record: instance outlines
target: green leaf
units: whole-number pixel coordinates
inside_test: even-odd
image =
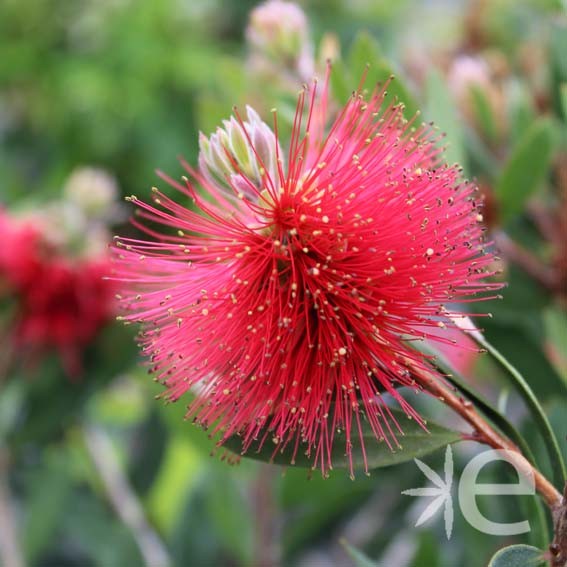
[[[376,491],[378,481],[381,490],[393,492],[399,485],[399,470],[395,468],[381,470],[379,477],[360,476],[355,483],[345,474],[336,474],[324,479],[320,474],[310,476],[306,470],[289,467],[282,476],[280,505],[283,517],[294,518],[292,522],[287,522],[282,535],[282,544],[288,556],[294,555],[320,538],[322,534],[327,534],[354,510],[366,503]],[[418,479],[419,475],[413,467],[406,467],[406,472],[413,479],[413,474]],[[400,504],[406,507],[408,498]]]
[[[546,352],[547,345],[536,339],[533,334],[516,324],[505,321],[499,322],[496,318],[484,323],[484,333],[487,339],[505,356],[514,361],[514,365],[521,374],[525,376],[526,380],[538,399],[545,403],[560,396],[567,396],[567,384],[556,369],[551,363]],[[537,322],[542,322],[541,314]],[[545,330],[541,329],[543,339]]]
[[[145,494],[152,488],[160,470],[163,459],[168,447],[167,428],[155,404],[149,416],[134,429],[130,445],[130,459],[128,464],[129,474],[134,490],[139,493]]]
[[[560,88],[561,107],[563,115],[565,121],[567,121],[567,83],[563,83]]]
[[[507,285],[502,300],[491,302],[490,311],[493,317],[489,321],[495,320],[500,324],[507,325],[523,329],[536,338],[542,336],[543,328],[539,320],[541,312],[551,304],[551,297],[547,290],[523,270],[512,264],[507,271],[506,277]],[[485,305],[478,305],[474,308],[481,313],[486,311]],[[528,234],[527,238],[534,238]]]
[[[567,62],[565,59],[565,54],[567,51],[567,26],[563,20],[557,19],[551,29],[550,43],[551,61],[557,75],[562,81],[567,81]]]
[[[492,181],[499,173],[500,167],[492,152],[474,129],[465,124],[463,129],[465,133],[463,142],[469,161],[470,170],[477,175],[481,175]]]
[[[416,342],[414,347],[421,353],[434,357],[432,364],[441,372],[446,375],[447,379],[462,393],[474,403],[476,408],[481,412],[503,433],[511,440],[519,446],[524,454],[530,462],[535,463],[535,460],[528,445],[520,433],[508,419],[481,394],[471,387],[467,379],[456,370],[450,364],[441,352],[430,344],[425,342],[420,343]]]
[[[154,480],[147,496],[147,504],[157,526],[164,531],[174,530],[176,520],[181,512],[183,503],[179,495],[185,493],[197,480],[203,466],[203,462],[199,453],[192,445],[189,439],[179,434],[170,434],[164,456],[158,474]],[[184,426],[189,425],[181,421]]]
[[[346,540],[341,540],[341,544],[350,558],[351,558],[355,567],[378,567],[378,564],[372,560],[362,552],[349,544]]]
[[[465,159],[463,151],[463,135],[461,121],[459,117],[453,100],[446,86],[446,82],[437,70],[432,70],[427,77],[426,88],[427,110],[427,118],[433,122],[446,136],[442,141],[442,145],[446,145],[445,158],[450,165],[457,163],[465,168]]]
[[[224,471],[212,470],[208,472],[210,491],[207,501],[207,511],[215,527],[217,535],[224,546],[234,556],[239,558],[242,565],[254,565],[254,532],[251,509],[249,499],[249,494],[243,493],[242,488],[238,483],[238,479],[225,469]],[[262,474],[269,474],[266,470]],[[269,490],[275,488],[270,485]]]
[[[61,532],[65,534],[77,549],[80,557],[84,554],[88,557],[83,559],[81,564],[96,567],[118,567],[144,564],[138,548],[129,529],[114,515],[112,509],[101,499],[91,492],[75,490],[65,508],[61,527]],[[35,565],[61,565],[61,562],[44,561]],[[51,538],[52,545],[58,538]]]
[[[29,486],[26,505],[26,515],[24,525],[23,547],[28,561],[33,562],[42,551],[52,544],[55,533],[62,519],[65,515],[65,509],[71,495],[72,486],[63,454],[50,454],[44,456],[46,464],[39,470],[31,474],[28,480]]]
[[[345,104],[348,99],[357,86],[355,85],[351,85],[351,75],[344,61],[338,60],[333,62],[332,67],[332,71],[330,75],[330,81],[331,91],[334,98],[339,104]]]
[[[479,333],[473,333],[469,336],[474,339],[477,344],[486,350],[499,365],[505,370],[514,386],[523,399],[531,414],[535,424],[538,428],[543,438],[553,470],[555,483],[559,486],[563,486],[567,480],[567,472],[565,464],[558,441],[544,410],[529,384],[519,371],[513,366],[507,358],[503,355]]]
[[[506,547],[498,551],[491,560],[488,567],[535,567],[542,566],[546,563],[543,557],[543,551],[537,548],[526,545],[520,544]]]
[[[254,514],[249,498],[250,475],[240,467],[236,470],[225,466],[214,470],[203,470],[196,484],[189,489],[177,494],[182,505],[181,514],[176,516],[172,523],[170,546],[174,559],[173,565],[178,566],[193,565],[197,566],[238,565],[256,565],[252,550],[254,539]]]
[[[534,108],[533,95],[525,84],[517,82],[513,82],[510,88],[509,99],[509,107],[510,139],[515,140],[521,138],[536,118],[536,112]]]
[[[567,315],[561,309],[550,307],[544,311],[543,317],[546,337],[546,349],[549,353],[549,360],[556,370],[558,375],[567,387],[567,355],[566,351],[567,345]]]
[[[567,51],[567,25],[565,25],[564,19],[558,18],[553,23],[550,30],[549,45],[549,51],[551,83],[551,87],[553,102],[553,106],[556,110],[557,114],[562,115],[564,121],[567,121],[567,110],[566,106],[564,84],[567,83],[567,63],[565,55]]]
[[[554,134],[551,122],[544,117],[535,121],[520,139],[509,158],[496,185],[495,190],[502,214],[503,221],[508,221],[522,211],[527,200],[534,194],[544,181],[548,173],[552,155]]]
[[[350,94],[356,90],[364,73],[366,73],[366,79],[364,87],[371,91],[378,83],[383,84],[394,76],[387,88],[388,95],[385,99],[387,103],[396,100],[404,104],[405,108],[404,115],[409,118],[417,112],[418,108],[413,97],[399,75],[392,67],[384,56],[377,41],[366,32],[361,32],[356,37],[350,49],[346,64],[339,62],[335,63],[331,79],[333,93],[338,97],[340,102],[344,103]],[[332,77],[336,72],[338,77]]]
[[[480,126],[481,130],[487,138],[489,142],[494,142],[497,137],[496,121],[489,102],[484,90],[473,84],[470,88],[470,92],[472,104],[476,119]]]
[[[366,419],[362,421],[362,432],[368,468],[373,469],[385,467],[409,461],[427,454],[460,440],[460,433],[445,428],[433,422],[427,422],[427,432],[417,423],[413,420],[409,420],[402,411],[391,409],[391,413],[393,417],[400,425],[405,434],[397,436],[401,447],[393,450],[383,441],[378,441]],[[276,464],[287,465],[291,463],[294,450],[293,443],[289,443],[284,449],[276,451],[276,447],[270,440],[273,436],[268,434],[266,442],[258,449],[258,443],[254,442],[243,456],[253,459]],[[346,454],[345,445],[346,441],[344,433],[336,433],[332,450],[332,460],[334,468],[349,468],[349,460]],[[354,431],[351,439],[353,467],[358,470],[364,468],[364,461],[359,436]],[[307,456],[300,446],[295,457],[295,467],[312,468],[313,464],[313,455]],[[242,454],[242,441],[239,436],[233,435],[224,442],[223,446],[238,454]],[[265,434],[261,432],[257,438],[261,440]]]
[[[387,102],[390,97],[404,104],[404,114],[407,119],[411,118],[418,112],[419,108],[414,98],[399,73],[393,68],[389,64],[386,60],[382,60],[377,66],[376,73],[378,77],[378,82],[383,83],[390,78],[393,77],[389,85],[387,90],[389,97],[385,98]]]
[[[475,407],[489,419],[498,429],[518,446],[523,454],[532,464],[536,464],[536,460],[528,442],[509,420],[481,394],[469,385],[469,381],[451,366],[443,355],[428,343],[416,343],[416,349],[427,355],[435,357],[432,363],[438,370],[447,376],[447,380],[451,383],[470,400],[474,403]],[[530,516],[536,519],[536,527],[530,534],[532,543],[543,544],[548,541],[548,528],[544,508],[539,496],[535,495],[525,506],[529,510]]]
[[[441,556],[442,540],[441,543],[434,532],[426,530],[422,530],[417,536],[418,542],[417,548],[413,557],[411,565],[413,567],[418,567],[433,566],[442,564]]]
[[[223,547],[216,527],[209,516],[208,509],[209,484],[205,476],[197,489],[185,494],[178,495],[182,505],[182,510],[176,521],[172,523],[172,534],[170,538],[170,546],[175,566],[192,565],[206,566],[223,565],[222,560],[226,561],[226,554],[223,558]]]
[[[22,407],[24,391],[21,380],[15,379],[3,384],[0,393],[0,443],[2,443],[16,423]]]
[[[348,58],[349,68],[354,76],[361,75],[365,70],[368,65],[373,66],[384,58],[378,43],[368,32],[363,31],[358,33],[353,42],[350,49]]]

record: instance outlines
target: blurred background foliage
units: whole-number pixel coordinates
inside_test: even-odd
[[[19,365],[0,377],[0,502],[12,502],[25,563],[38,566],[131,566],[154,560],[154,565],[266,565],[279,557],[284,565],[315,566],[362,564],[364,560],[344,548],[343,539],[383,565],[418,567],[483,566],[496,549],[515,540],[484,535],[469,527],[457,510],[453,539],[447,543],[439,517],[416,530],[414,523],[424,506],[399,493],[424,482],[420,472],[412,463],[380,470],[352,481],[339,469],[326,481],[303,470],[283,469],[243,460],[214,447],[205,434],[183,421],[184,405],[165,406],[153,398],[161,392],[141,367],[130,329],[111,324],[86,351],[84,376],[70,381],[53,355],[31,369]],[[328,56],[334,60],[333,96],[340,104],[356,86],[366,63],[370,62],[369,83],[396,74],[390,93],[404,101],[409,116],[418,108],[446,134],[448,160],[460,162],[467,177],[476,179],[486,200],[485,217],[491,235],[501,250],[504,276],[509,283],[502,301],[489,305],[495,317],[482,320],[487,335],[527,376],[546,409],[561,441],[566,439],[567,383],[567,257],[567,15],[560,0],[383,1],[367,0],[312,0],[301,3],[309,17],[318,70]],[[249,103],[266,116],[273,105],[289,117],[302,81],[287,78],[279,82],[256,71],[249,61],[244,32],[254,0],[3,0],[0,4],[0,204],[13,212],[59,200],[70,172],[83,165],[101,167],[115,175],[122,195],[148,195],[157,168],[179,177],[178,155],[196,164],[199,129],[209,135],[234,106]],[[542,442],[525,419],[525,409],[487,358],[478,357],[465,372],[522,427],[536,453]],[[523,512],[512,499],[484,499],[481,504],[491,519],[516,522]],[[425,413],[452,426],[454,422],[435,401],[421,400]],[[458,471],[479,448],[465,442],[455,450]],[[127,209],[125,204],[112,229],[124,232]],[[439,451],[426,461],[439,471],[443,456]],[[488,477],[506,478],[507,468],[495,466]],[[516,541],[542,542],[534,532]]]

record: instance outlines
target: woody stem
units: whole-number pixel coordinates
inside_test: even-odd
[[[533,476],[536,489],[551,510],[557,509],[562,504],[562,497],[558,490],[536,469],[532,465],[515,444],[496,431],[478,412],[473,404],[467,402],[454,391],[444,384],[438,378],[424,371],[415,372],[415,377],[422,386],[459,415],[474,428],[474,439],[495,449],[509,451],[508,455],[513,461],[514,465],[528,476]]]

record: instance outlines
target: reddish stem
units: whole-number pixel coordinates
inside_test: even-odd
[[[561,507],[563,500],[561,494],[524,456],[516,445],[496,431],[477,411],[474,405],[464,400],[432,374],[421,372],[415,372],[415,378],[426,390],[434,395],[458,414],[474,428],[474,441],[488,445],[494,449],[509,451],[508,455],[512,458],[519,471],[525,472],[528,476],[533,475],[536,489],[553,512]]]

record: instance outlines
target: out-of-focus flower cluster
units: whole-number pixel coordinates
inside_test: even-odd
[[[254,73],[267,76],[279,81],[283,79],[293,82],[310,81],[314,72],[314,50],[310,37],[308,21],[304,13],[299,6],[293,3],[279,0],[270,0],[256,7],[251,13],[249,25],[246,31],[246,36],[250,50],[249,59],[250,67]]]
[[[57,352],[68,375],[76,378],[82,371],[82,352],[112,315],[113,285],[104,278],[110,271],[107,249],[109,234],[106,222],[117,212],[115,202],[117,187],[113,178],[102,170],[84,168],[76,171],[69,178],[64,189],[64,199],[50,203],[43,207],[16,213],[0,208],[0,230],[3,240],[0,250],[0,307],[6,307],[2,333],[5,337],[3,348],[9,365],[29,361],[35,362],[39,356],[51,350]]]

